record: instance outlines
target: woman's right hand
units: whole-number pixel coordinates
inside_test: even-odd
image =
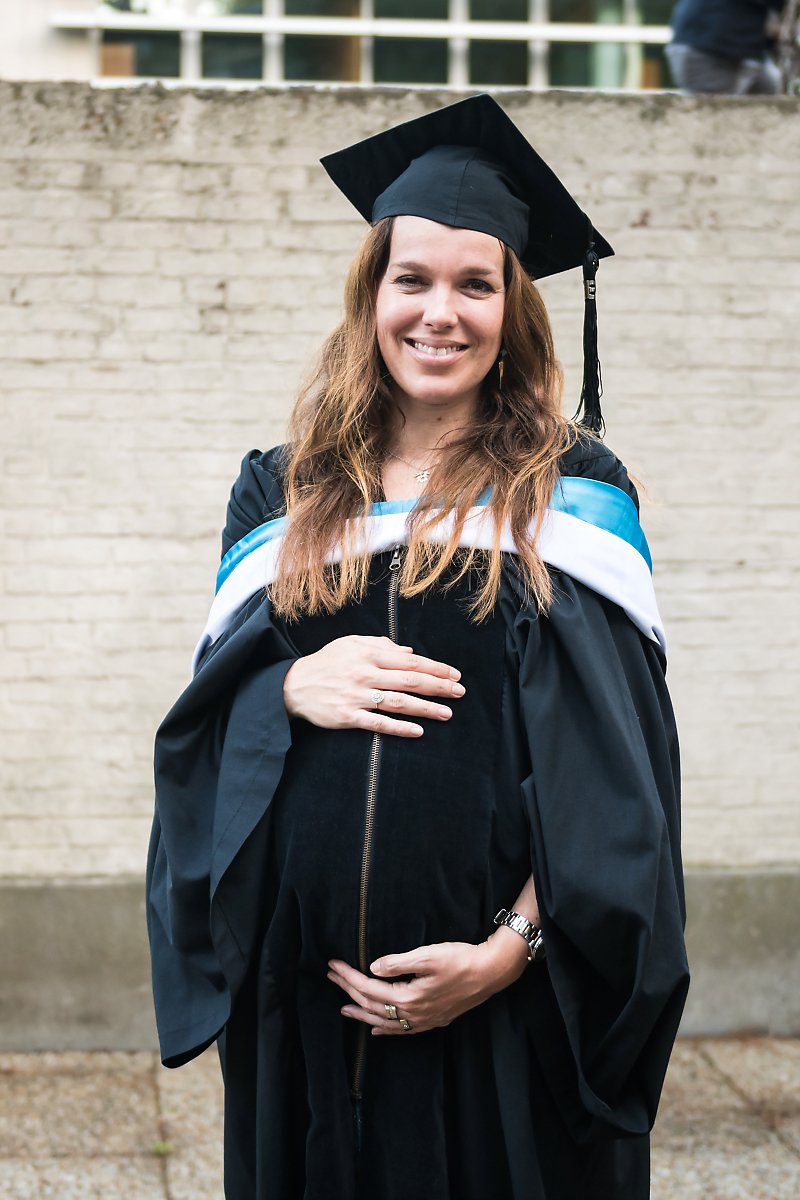
[[[458,682],[461,673],[450,665],[416,655],[411,647],[397,645],[387,637],[350,635],[332,641],[315,653],[296,660],[285,676],[284,700],[289,717],[300,717],[315,725],[326,728],[354,728],[406,737],[419,737],[424,729],[413,721],[393,719],[386,711],[411,717],[447,720],[453,715],[449,706],[421,697],[444,697],[451,701],[463,695],[466,689]],[[372,694],[373,690],[385,693],[378,709]]]

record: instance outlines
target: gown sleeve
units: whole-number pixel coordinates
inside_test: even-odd
[[[685,914],[680,848],[678,742],[660,647],[640,633],[619,607],[562,572],[551,572],[556,597],[545,618],[519,603],[519,582],[512,564],[510,576],[518,600],[513,635],[519,666],[520,715],[532,770],[521,786],[531,831],[531,861],[547,955],[540,1000],[530,1015],[532,1046],[567,1110],[563,1113],[577,1140],[646,1133],[651,1127],[689,983],[683,933]],[[607,451],[569,474],[590,474],[632,493],[625,468]]]
[[[196,674],[160,726],[155,741],[155,810],[146,870],[146,903],[156,1020],[163,1064],[176,1067],[196,1056],[216,1038],[224,1026],[254,950],[256,931],[253,914],[259,911],[265,815],[280,780],[291,739],[290,726],[283,702],[283,679],[297,654],[284,631],[273,622],[266,593],[260,593],[240,612],[230,628],[205,655]],[[223,538],[223,550],[268,518],[281,504],[280,488],[273,474],[275,455],[253,454],[246,456],[231,495]]]
[[[222,537],[222,557],[237,542],[254,528],[267,521],[283,515],[285,510],[284,499],[279,477],[281,459],[284,448],[279,446],[263,454],[257,450],[252,450],[243,458],[239,476],[232,487]]]
[[[573,476],[588,477],[617,487],[631,497],[638,512],[640,507],[637,490],[628,473],[627,469],[610,448],[588,432],[583,432],[575,443],[565,454],[560,461],[560,471],[563,476]]]

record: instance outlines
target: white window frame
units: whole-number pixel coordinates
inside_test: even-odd
[[[103,31],[177,32],[181,39],[181,83],[227,86],[292,85],[305,82],[284,80],[284,39],[287,35],[344,36],[361,38],[360,78],[346,86],[370,86],[374,83],[373,56],[375,37],[447,40],[448,46],[448,87],[469,89],[469,42],[486,40],[528,43],[528,88],[541,91],[549,87],[549,47],[555,43],[578,43],[625,48],[624,90],[638,90],[643,46],[667,44],[672,34],[668,26],[645,25],[640,22],[638,0],[623,0],[624,23],[558,23],[549,21],[549,0],[528,0],[528,21],[481,21],[469,19],[469,0],[448,0],[447,19],[375,18],[373,0],[359,0],[359,17],[286,16],[284,0],[263,0],[262,15],[206,16],[184,13],[151,15],[124,13],[100,5],[92,12],[57,11],[51,16],[50,27],[65,31],[86,30],[92,41],[95,57],[93,75],[94,83],[139,83],[143,80],[100,76],[100,52]],[[209,79],[201,77],[200,40],[204,33],[257,34],[263,38],[262,79],[249,81]]]

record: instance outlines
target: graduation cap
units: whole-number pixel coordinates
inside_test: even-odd
[[[411,215],[496,236],[516,252],[526,270],[537,280],[581,265],[584,279],[584,376],[579,411],[582,423],[599,434],[603,427],[600,400],[602,385],[597,351],[596,274],[600,259],[615,253],[553,172],[492,97],[486,94],[472,97],[394,127],[320,160],[335,184],[370,224],[389,216]]]

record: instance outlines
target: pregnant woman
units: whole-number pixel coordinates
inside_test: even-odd
[[[330,176],[372,225],[347,279],[343,322],[325,343],[316,374],[297,402],[286,446],[247,455],[230,497],[216,597],[196,655],[194,679],[159,729],[156,748],[156,813],[148,869],[149,929],[162,1060],[177,1067],[217,1040],[225,1085],[225,1189],[228,1200],[644,1200],[649,1194],[648,1136],[686,992],[675,729],[664,680],[663,640],[634,488],[623,466],[603,444],[591,337],[594,271],[610,248],[494,100],[478,96],[392,129],[323,160]],[[582,264],[587,282],[587,385],[581,424],[560,415],[560,379],[546,312],[532,279]]]

